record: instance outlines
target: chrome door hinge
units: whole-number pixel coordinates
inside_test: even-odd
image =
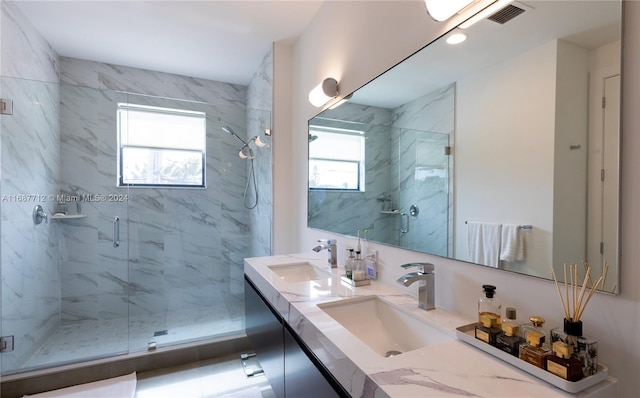
[[[4,336],[0,337],[0,353],[10,352],[14,350],[14,336]]]
[[[13,101],[9,99],[0,98],[0,114],[4,114],[11,115],[13,114]]]

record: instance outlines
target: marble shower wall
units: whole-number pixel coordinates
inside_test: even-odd
[[[369,239],[445,256],[452,251],[452,212],[453,162],[444,155],[444,147],[453,143],[455,94],[454,84],[442,88],[394,109],[387,109],[348,103],[337,108],[324,111],[319,117],[314,118],[312,123],[317,126],[357,129],[365,130],[365,192],[349,192],[314,190],[309,192],[309,227],[316,228],[353,236],[358,229],[369,229]],[[410,205],[416,205],[420,211],[417,217],[410,217],[409,233],[403,235],[399,230],[406,227],[406,221],[398,214],[384,214],[379,211],[393,208],[409,214]]]
[[[271,115],[273,92],[273,51],[270,51],[263,59],[260,66],[248,85],[247,100],[247,138],[251,138],[257,135],[268,145],[256,150],[256,159],[254,160],[256,180],[258,188],[258,204],[256,208],[249,211],[251,242],[250,257],[271,255],[271,239],[273,187],[272,178],[272,161],[271,138],[264,136],[264,129],[271,129]],[[241,289],[245,285],[241,284]]]
[[[391,196],[391,152],[389,142],[389,127],[391,120],[391,112],[383,108],[348,103],[322,113],[321,117],[314,118],[312,123],[316,126],[354,129],[364,131],[365,137],[365,192],[348,192],[321,190],[310,190],[308,206],[310,227],[353,236],[359,230],[369,230],[369,239],[379,241],[388,241],[394,238],[394,231],[390,227],[398,216],[381,214],[383,203],[377,199]],[[341,122],[348,119],[349,123]]]
[[[409,216],[409,233],[400,235],[400,243],[402,247],[444,256],[452,253],[453,237],[452,219],[453,213],[453,195],[449,195],[453,186],[453,160],[444,154],[445,146],[453,146],[455,99],[455,84],[451,84],[394,109],[392,114],[394,137],[394,148],[399,148],[393,160],[394,170],[393,176],[398,178],[393,185],[393,190],[399,193],[398,203],[402,212],[409,213],[410,206],[415,205],[419,208],[418,216]]]
[[[247,130],[246,87],[235,85],[67,58],[62,58],[61,91],[62,146],[61,190],[72,195],[93,194],[127,196],[123,202],[80,202],[81,210],[88,218],[64,223],[65,237],[62,258],[63,286],[62,323],[89,319],[100,320],[129,316],[133,317],[187,310],[211,310],[230,307],[242,297],[235,285],[241,285],[242,258],[250,252],[250,213],[242,206],[248,163],[237,156],[239,146],[235,138],[222,132],[221,126],[228,125],[238,132]],[[116,105],[121,102],[203,111],[207,114],[207,189],[135,188],[116,188]],[[114,248],[112,242],[112,220],[116,215],[121,219],[121,247]],[[265,119],[264,112],[256,111],[250,121]]]
[[[55,195],[59,188],[59,89],[58,80],[59,62],[56,54],[11,2],[1,1],[1,33],[0,96],[14,100],[14,115],[0,115],[1,132],[0,147],[1,168],[0,192],[4,196],[0,208],[2,287],[2,334],[15,336],[14,352],[2,354],[2,372],[8,372],[19,367],[37,348],[58,324],[60,311],[60,281],[58,243],[59,225],[52,221],[35,225],[32,219],[32,208],[39,203],[49,215],[54,204],[49,195]]]

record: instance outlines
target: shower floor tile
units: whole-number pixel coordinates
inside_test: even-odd
[[[244,311],[229,311],[223,314],[217,311],[201,310],[186,310],[171,312],[165,314],[143,315],[132,317],[129,321],[125,318],[112,320],[94,321],[83,321],[73,324],[60,326],[53,332],[22,366],[21,370],[31,370],[49,366],[53,366],[147,350],[149,342],[155,342],[157,347],[190,342],[244,331]],[[167,330],[165,335],[153,336],[157,332]]]

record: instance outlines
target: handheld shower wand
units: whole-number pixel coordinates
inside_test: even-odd
[[[238,135],[235,132],[231,127],[225,125],[225,126],[222,127],[222,130],[231,135],[235,137],[239,140],[245,145],[248,145],[248,142],[247,142]]]
[[[250,159],[250,168],[247,179],[243,196],[245,209],[254,209],[258,203],[258,194],[253,161],[255,157],[254,153],[249,144],[252,141],[257,142],[255,141],[260,139],[256,136],[247,142],[238,135],[235,132],[231,127],[225,125],[222,128],[223,131],[235,137],[244,144],[240,149],[238,154],[241,159]],[[253,179],[254,203],[247,203],[247,194],[249,189],[249,185]]]

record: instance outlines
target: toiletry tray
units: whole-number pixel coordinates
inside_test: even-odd
[[[570,393],[577,393],[606,379],[608,375],[608,368],[602,364],[598,364],[598,371],[595,375],[589,376],[577,382],[573,382],[565,380],[547,371],[518,358],[475,338],[474,330],[477,323],[473,323],[456,328],[456,334],[459,339],[520,369],[525,371],[534,376],[535,376],[552,385]]]
[[[352,286],[356,287],[370,285],[370,281],[369,279],[365,279],[360,281],[354,281],[350,278],[345,275],[341,275],[341,281]]]

